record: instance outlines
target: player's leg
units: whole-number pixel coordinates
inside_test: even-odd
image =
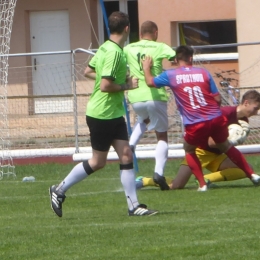
[[[135,215],[153,215],[157,213],[157,211],[147,209],[145,205],[138,202],[136,190],[135,185],[135,173],[133,167],[133,159],[132,152],[130,146],[128,142],[128,135],[126,125],[123,117],[118,120],[118,124],[114,131],[114,139],[112,144],[119,158],[120,164],[120,177],[122,185],[124,189],[128,207],[128,213],[130,216]]]
[[[139,189],[147,187],[161,187],[156,183],[154,182],[153,178],[150,177],[138,176],[135,181],[136,183],[136,189]],[[170,177],[165,176],[166,183],[167,183],[169,187],[172,182],[172,178]]]
[[[208,174],[207,173],[204,177],[208,180],[213,183],[215,182],[230,181],[246,178],[247,177],[246,175],[241,169],[237,168],[230,168],[226,169]]]
[[[199,183],[199,186],[198,191],[206,191],[207,187],[206,183],[204,179],[201,163],[195,151],[197,146],[200,145],[203,147],[207,147],[210,131],[209,133],[210,127],[210,120],[208,121],[201,122],[191,125],[186,125],[185,128],[184,142],[185,158],[192,172],[195,176]]]
[[[191,170],[195,176],[199,183],[199,186],[198,191],[205,191],[207,190],[207,186],[205,181],[204,178],[201,165],[199,160],[195,152],[196,146],[194,146],[190,145],[185,142],[184,141],[185,157]]]
[[[85,161],[77,166],[75,166],[69,174],[59,186],[61,190],[65,192],[72,186],[84,178],[84,174],[87,176],[96,171],[102,168],[106,165],[107,155],[111,145],[113,136],[114,122],[111,120],[101,120],[87,117],[87,123],[89,127],[90,131],[92,151],[92,158],[87,161]],[[78,166],[82,165],[83,167]]]
[[[183,189],[189,180],[192,174],[192,173],[188,165],[181,165],[175,178],[173,179],[169,177],[165,177],[165,179],[170,189],[170,190],[179,189]],[[153,179],[154,178],[144,177],[141,176],[136,179],[136,185],[140,190],[140,188],[152,186],[153,187],[158,187],[158,184],[155,183]],[[140,186],[140,182],[142,182],[141,184]]]
[[[92,149],[92,158],[86,161],[80,163],[76,165],[60,184],[57,186],[57,190],[58,190],[64,193],[70,188],[77,183],[81,181],[94,172],[104,167],[105,166],[107,157],[108,151],[103,152]]]
[[[225,154],[221,154],[214,160],[208,165],[207,169],[211,171],[212,173],[203,176],[211,182],[231,181],[240,179],[245,178],[247,177],[245,173],[232,162]],[[253,169],[252,165],[249,166]]]
[[[136,185],[136,188],[137,190],[140,189],[147,187],[159,187],[159,185],[154,182],[153,178],[149,177],[142,176],[138,176],[138,178],[137,176],[135,181]]]
[[[199,160],[202,167],[202,168],[206,168],[211,171],[217,171],[219,168],[221,164],[227,157],[226,155],[221,155],[210,152],[209,151],[198,148],[196,148],[196,154]],[[166,179],[167,184],[169,185],[170,189],[180,189],[184,188],[192,174],[192,173],[185,158],[181,164],[176,177],[172,180],[171,178],[165,177]],[[136,186],[139,188],[150,186],[156,186],[156,183],[152,180],[154,179],[140,176],[136,180]]]
[[[226,150],[226,154],[230,159],[232,161],[242,170],[244,171],[246,175],[255,185],[259,185],[260,183],[260,176],[259,176],[256,174],[254,172],[246,161],[244,157],[240,151],[236,148],[233,146],[229,147],[229,142],[228,141],[227,148],[222,150]]]
[[[212,121],[212,132],[211,130],[212,137],[216,144],[217,144],[217,148],[222,152],[226,154],[234,164],[236,164],[240,169],[244,171],[246,175],[255,185],[259,185],[260,183],[260,176],[254,173],[254,172],[246,161],[244,157],[240,151],[238,149],[231,145],[227,139],[228,135],[228,130],[226,126],[226,118],[221,116],[213,120]]]
[[[146,130],[147,130],[147,124],[149,124],[149,116],[147,111],[146,108],[145,102],[136,102],[138,103],[133,103],[132,106],[134,111],[137,115],[137,122],[136,122],[131,135],[130,138],[129,143],[132,148],[133,146],[132,150],[134,151],[136,146]]]
[[[164,170],[168,157],[168,145],[167,132],[160,132],[156,131],[157,140],[158,140],[155,151],[155,163],[154,174],[153,178],[154,182],[160,186],[161,190],[169,190],[169,186],[168,185],[165,177],[164,176]]]
[[[184,188],[187,183],[189,179],[192,174],[190,167],[189,167],[186,159],[184,157],[184,159],[182,162],[176,177],[174,179],[171,186],[170,185],[171,189],[180,189]],[[218,157],[218,154],[213,153],[206,150],[204,150],[200,148],[196,148],[195,152],[197,157],[199,160],[202,168],[207,168],[210,163],[216,158]],[[209,183],[207,181],[207,187]]]
[[[147,110],[149,115],[150,121],[148,128],[150,130],[155,130],[156,135],[157,139],[157,143],[155,151],[155,161],[154,176],[153,178],[155,183],[156,183],[160,186],[161,190],[168,190],[169,187],[164,176],[164,170],[168,157],[168,136],[167,132],[168,128],[167,102],[157,101],[147,101]]]
[[[169,185],[170,189],[183,189],[189,180],[192,174],[192,173],[189,166],[187,165],[181,165],[175,178],[173,179],[171,184]]]
[[[57,215],[57,216],[62,217],[62,204],[66,198],[65,194],[67,190],[77,183],[81,181],[94,172],[104,167],[106,163],[107,155],[112,142],[113,126],[113,121],[109,120],[98,120],[94,118],[86,117],[88,126],[90,130],[91,143],[92,149],[92,158],[76,165],[59,185],[52,185],[49,190],[50,195],[51,199],[51,206],[53,210]]]

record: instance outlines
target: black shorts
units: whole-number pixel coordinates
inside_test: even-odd
[[[91,145],[94,150],[101,151],[107,151],[109,150],[111,145],[114,140],[124,140],[128,141],[128,135],[126,123],[124,117],[106,120],[93,118],[93,117],[86,116],[86,121],[89,128]]]

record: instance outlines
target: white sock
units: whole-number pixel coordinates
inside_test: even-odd
[[[155,172],[162,176],[163,176],[164,170],[165,165],[168,157],[168,144],[164,141],[160,140],[157,145],[156,147],[155,154]]]
[[[133,129],[133,131],[130,137],[129,144],[129,145],[133,145],[135,147],[141,138],[144,133],[147,129],[146,124],[144,123],[136,123]]]
[[[127,200],[127,202],[129,210],[131,210],[137,206],[139,205],[136,192],[135,175],[134,169],[131,169],[127,170],[120,170],[120,174],[121,182],[123,186]]]
[[[62,182],[58,185],[57,190],[61,190],[61,192],[65,193],[70,187],[86,178],[88,176],[83,166],[83,165],[82,161],[81,163],[77,164],[66,177]]]

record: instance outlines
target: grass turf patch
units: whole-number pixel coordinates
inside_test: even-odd
[[[192,177],[185,190],[169,191],[161,191],[157,188],[148,188],[138,191],[138,196],[140,203],[145,203],[151,208],[159,210],[159,214],[149,217],[128,217],[126,202],[119,178],[119,168],[118,163],[109,163],[104,169],[94,174],[70,189],[67,193],[67,198],[63,206],[63,219],[58,218],[52,211],[50,207],[48,192],[49,186],[60,182],[70,171],[73,165],[48,164],[20,166],[16,166],[17,179],[3,179],[0,183],[0,259],[94,259],[207,259],[259,259],[260,250],[258,241],[260,236],[258,220],[259,212],[258,197],[260,193],[260,187],[254,187],[248,179],[229,182],[218,183],[218,187],[203,193],[196,192],[197,186]],[[153,176],[154,160],[149,160],[139,161],[140,176]],[[178,169],[180,160],[169,160],[164,175],[173,177]],[[248,161],[257,169],[259,169],[258,156],[247,156]],[[30,183],[22,183],[22,177],[34,175],[37,181]]]

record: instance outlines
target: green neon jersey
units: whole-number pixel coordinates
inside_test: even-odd
[[[111,79],[114,83],[119,84],[123,84],[126,80],[127,66],[125,56],[121,47],[112,41],[108,40],[104,44],[100,46],[97,52],[91,60],[88,66],[93,69],[96,73],[96,77],[94,89],[89,101],[87,105],[86,114],[88,116],[100,119],[111,119],[120,117],[125,114],[125,112],[123,104],[124,92],[122,91],[110,93],[105,92],[101,92],[100,87],[101,79],[104,78]]]
[[[162,60],[165,59],[172,60],[175,55],[175,51],[169,46],[163,43],[147,40],[140,40],[139,42],[128,44],[124,49],[131,76],[137,77],[139,79],[138,86],[140,87],[134,90],[128,91],[128,98],[131,104],[132,103],[147,101],[151,100],[162,101],[167,101],[168,97],[165,88],[155,89],[157,88],[151,88],[146,85],[143,71],[142,66],[141,60],[147,55],[151,56],[153,60],[152,75],[156,76],[160,74],[163,70],[162,65]]]

